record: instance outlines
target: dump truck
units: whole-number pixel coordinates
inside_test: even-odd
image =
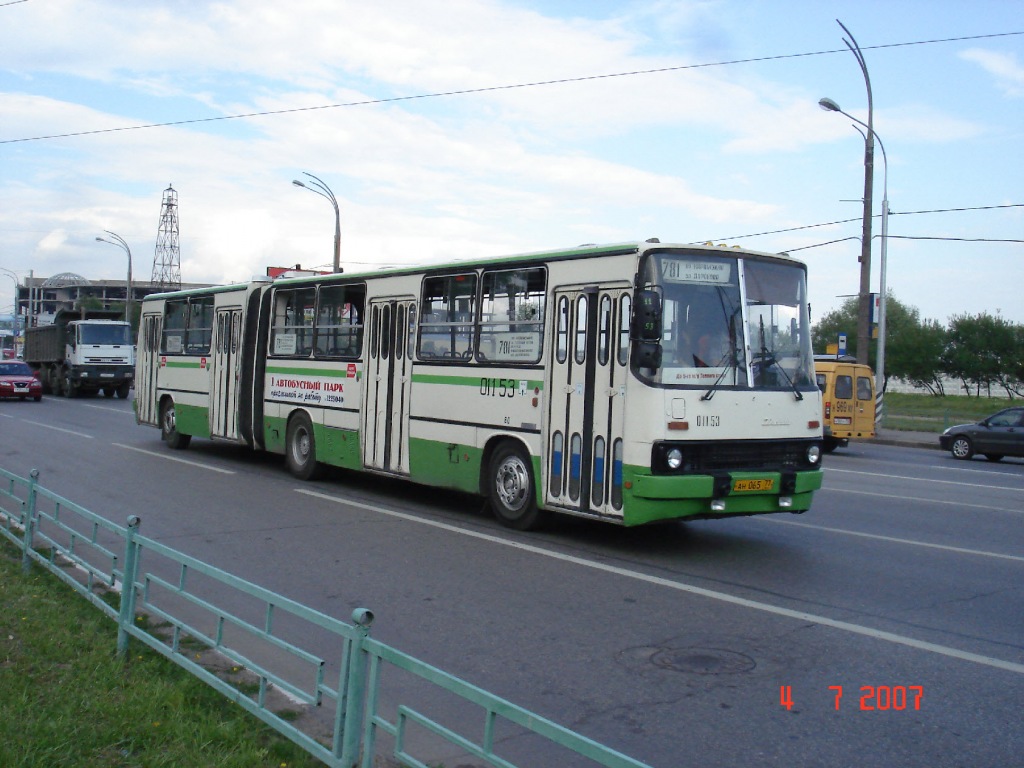
[[[73,398],[79,394],[103,392],[106,397],[129,398],[134,376],[134,346],[130,324],[122,319],[123,313],[117,310],[95,309],[71,310],[62,309],[56,313],[52,324],[28,328],[25,333],[23,358],[33,369],[47,391]]]

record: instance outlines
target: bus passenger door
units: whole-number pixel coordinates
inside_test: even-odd
[[[211,437],[238,439],[238,407],[240,363],[240,340],[242,312],[240,308],[218,309],[216,316],[211,371],[210,414],[210,431]]]
[[[551,369],[547,447],[543,454],[546,461],[545,501],[548,506],[583,513],[614,517],[622,515],[622,440],[630,297],[628,288],[595,287],[555,292],[555,333]],[[621,344],[624,333],[627,343]]]
[[[137,365],[135,385],[135,397],[138,423],[157,425],[159,420],[157,391],[158,377],[161,361],[160,354],[163,319],[162,314],[151,314],[142,316],[141,322],[138,347],[136,351],[137,357]]]
[[[403,298],[370,301],[368,315],[369,337],[365,375],[365,395],[363,404],[362,435],[363,465],[368,468],[404,474],[409,472],[408,448],[409,408],[411,389],[412,357],[409,345],[409,330],[415,321],[415,301]]]

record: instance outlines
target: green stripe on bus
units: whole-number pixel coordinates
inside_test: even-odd
[[[269,365],[265,368],[267,373],[308,376],[315,376],[331,378],[349,378],[347,370],[348,363],[341,363],[346,367],[316,368],[301,368],[285,367],[278,365],[271,366]]]
[[[198,369],[202,368],[200,362],[196,361],[195,362],[189,361],[180,361],[168,359],[162,364],[168,368],[175,368]]]

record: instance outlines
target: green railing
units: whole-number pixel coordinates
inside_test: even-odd
[[[614,768],[647,768],[644,764],[369,637],[373,614],[362,607],[353,612],[350,625],[142,536],[140,519],[132,515],[123,527],[39,486],[37,469],[24,479],[0,468],[0,534],[22,549],[23,570],[27,573],[34,562],[55,574],[118,624],[117,651],[125,659],[132,637],[174,661],[329,766],[372,768],[380,755],[388,754],[402,765],[427,768],[426,759],[458,762],[468,755],[500,768],[522,765],[599,765]]]

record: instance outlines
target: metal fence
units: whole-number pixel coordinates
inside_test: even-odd
[[[49,570],[118,623],[117,652],[126,658],[131,637],[167,657],[330,766],[372,768],[386,755],[401,765],[427,768],[426,761],[462,762],[468,755],[500,768],[542,764],[566,766],[598,765],[613,768],[646,768],[644,764],[369,637],[373,612],[356,608],[350,625],[195,559],[140,534],[141,520],[132,515],[122,527],[40,486],[37,469],[24,479],[0,468],[0,534],[21,548],[24,572],[35,563]]]

